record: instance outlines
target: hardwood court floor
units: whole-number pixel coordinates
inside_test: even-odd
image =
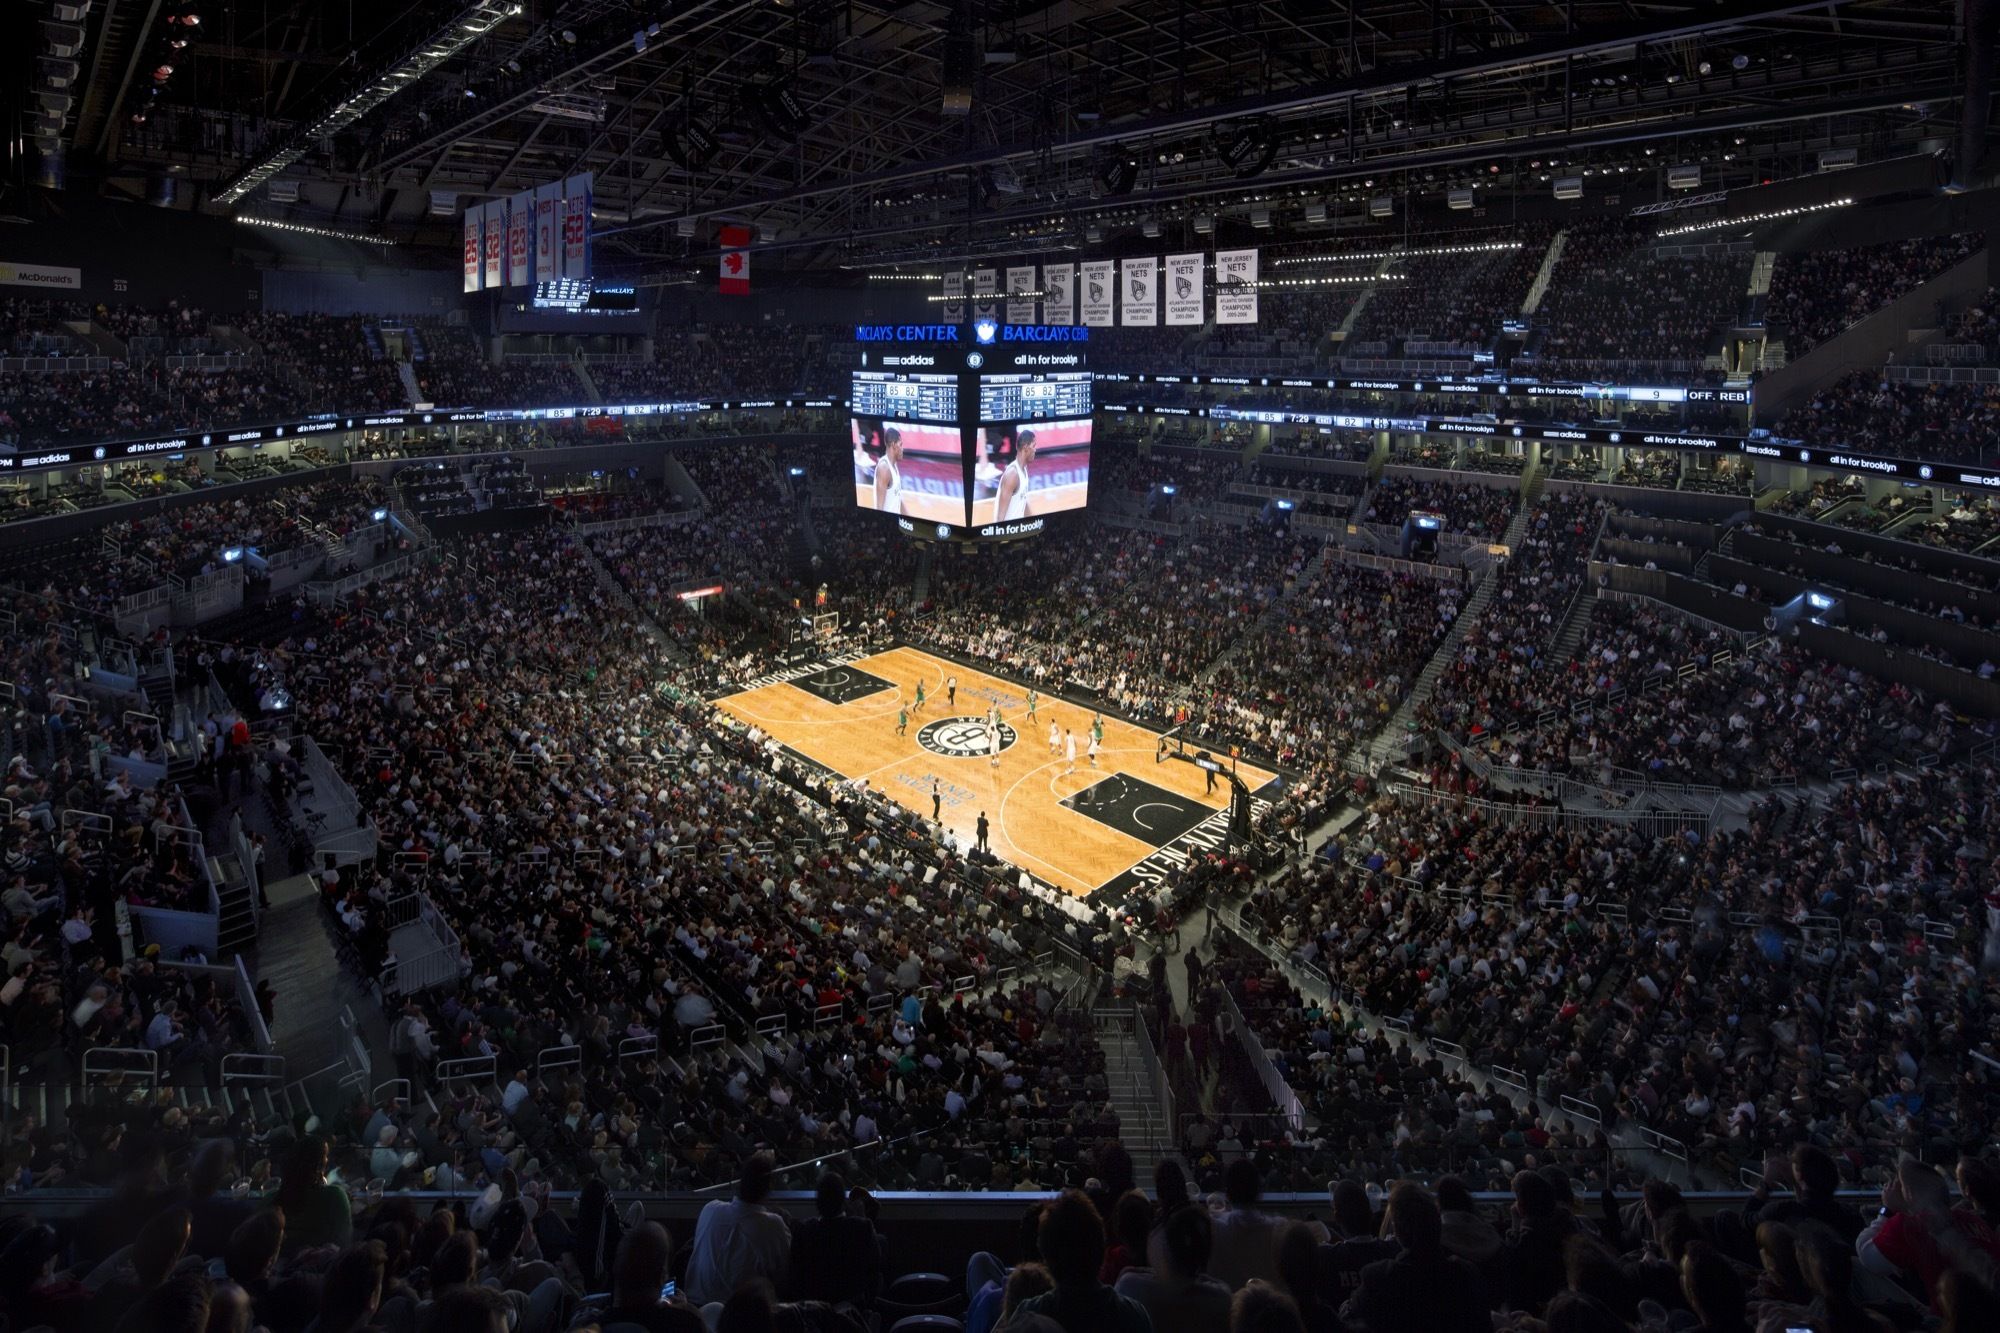
[[[942,822],[970,848],[982,810],[989,819],[989,848],[1001,859],[1081,896],[1103,886],[1228,805],[1229,786],[1221,781],[1209,795],[1204,771],[1184,762],[1155,762],[1158,733],[1106,715],[1097,770],[1086,759],[1091,710],[1041,697],[1035,723],[1027,721],[1027,687],[908,647],[901,647],[789,681],[761,685],[716,701],[718,709],[762,729],[779,743],[848,778],[858,779],[928,819],[934,780],[939,786]],[[1076,733],[1078,751],[1074,773],[1064,755],[1049,752],[1049,722]],[[1003,748],[997,768],[986,750],[988,709],[1001,709]],[[1273,779],[1273,773],[1245,765],[1238,772],[1253,793]],[[906,704],[912,707],[906,735],[897,735],[897,713]],[[957,677],[957,706],[948,704],[944,681]],[[923,710],[914,712],[915,688],[921,680],[927,695]]]

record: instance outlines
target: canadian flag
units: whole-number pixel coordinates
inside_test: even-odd
[[[720,229],[720,294],[746,295],[750,292],[749,271],[749,247],[752,231],[746,226],[725,226]]]

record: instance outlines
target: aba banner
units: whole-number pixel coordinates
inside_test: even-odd
[[[562,188],[559,183],[538,187],[534,194],[534,213],[532,237],[534,281],[538,283],[554,282],[559,276],[559,213],[562,203]]]
[[[503,285],[503,266],[505,238],[505,202],[497,200],[485,204],[485,238],[483,248],[484,272],[484,289],[495,290]]]
[[[1043,306],[1043,323],[1050,325],[1071,326],[1075,321],[1075,268],[1073,264],[1066,263],[1055,265],[1045,265],[1042,270]]]
[[[1007,323],[1017,325],[1031,325],[1036,323],[1036,297],[1022,294],[1035,292],[1036,267],[1032,265],[1010,267],[1007,271]]]
[[[1205,254],[1168,255],[1165,263],[1164,288],[1166,324],[1194,326],[1204,322],[1204,278]]]
[[[1122,301],[1121,324],[1130,327],[1150,327],[1158,324],[1158,260],[1153,257],[1122,260]]]
[[[721,247],[719,274],[719,291],[723,294],[748,295],[750,291],[749,248],[752,232],[747,225],[727,225],[720,228],[719,239]]]
[[[975,321],[997,321],[997,305],[993,299],[997,292],[997,270],[989,268],[974,270],[974,293],[973,312]]]
[[[943,275],[943,286],[942,321],[950,326],[964,323],[964,273],[955,269]]]
[[[1258,250],[1216,251],[1215,258],[1216,284],[1216,323],[1221,324],[1254,324],[1258,322]]]
[[[463,235],[462,290],[467,293],[480,291],[482,272],[481,257],[484,205],[476,205],[465,208],[463,223]]]
[[[532,194],[524,192],[507,200],[507,264],[506,285],[510,287],[526,286],[532,281],[529,245],[533,206]]]
[[[1114,322],[1115,261],[1092,261],[1081,264],[1081,279],[1079,290],[1083,324],[1090,326],[1111,326]]]

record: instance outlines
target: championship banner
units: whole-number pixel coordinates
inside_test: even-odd
[[[463,217],[462,291],[468,293],[480,291],[482,274],[481,255],[484,205],[467,205]]]
[[[1206,256],[1200,253],[1167,256],[1164,281],[1166,324],[1196,326],[1204,322],[1204,268]]]
[[[1259,320],[1258,289],[1258,250],[1216,251],[1216,323],[1221,324],[1256,324]]]
[[[1152,257],[1122,260],[1122,301],[1121,324],[1130,327],[1150,327],[1158,324],[1157,258]]]
[[[574,280],[590,279],[589,230],[592,191],[594,179],[592,173],[582,173],[566,179],[563,186],[564,204],[561,272],[564,277]]]
[[[978,321],[997,320],[997,306],[993,298],[997,293],[997,270],[988,268],[974,270],[974,296],[973,309],[974,319]]]
[[[505,234],[504,201],[495,200],[485,205],[485,237],[483,247],[484,289],[495,290],[503,286],[503,266]]]
[[[942,305],[942,319],[945,324],[954,325],[964,322],[964,275],[962,270],[955,269],[943,275],[943,296],[947,298]]]
[[[1042,270],[1043,302],[1043,320],[1044,324],[1069,326],[1074,323],[1075,269],[1073,264],[1066,263],[1055,265],[1045,265]]]
[[[1007,323],[1017,325],[1031,325],[1035,323],[1036,301],[1031,295],[1023,299],[1013,294],[1034,292],[1035,288],[1036,269],[1034,265],[1008,267],[1007,273],[1007,291],[1011,294],[1007,304]]]
[[[534,193],[534,215],[532,239],[534,279],[536,283],[554,282],[559,275],[559,209],[561,205],[561,184],[539,186]]]
[[[527,286],[531,281],[529,242],[533,202],[531,193],[524,192],[507,200],[507,266],[506,285],[510,287]]]
[[[719,266],[719,290],[721,294],[746,295],[750,292],[749,246],[752,238],[751,228],[743,225],[727,225],[720,228],[719,241],[722,248]]]
[[[1080,304],[1083,324],[1089,326],[1111,326],[1114,322],[1115,261],[1092,261],[1081,264]]]

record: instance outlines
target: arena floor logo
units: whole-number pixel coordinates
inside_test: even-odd
[[[961,758],[985,757],[991,754],[991,729],[986,719],[972,716],[958,716],[938,720],[925,725],[917,733],[916,739],[923,748],[946,757]],[[1003,751],[1012,747],[1019,738],[1014,726],[1003,721],[999,725],[1000,747]]]

